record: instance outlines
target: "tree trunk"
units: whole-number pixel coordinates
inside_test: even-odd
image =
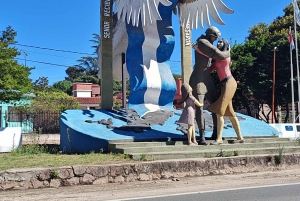
[[[287,102],[286,107],[286,114],[285,118],[284,123],[287,123],[289,119],[289,106]]]
[[[277,106],[277,110],[276,121],[278,123],[282,123],[282,119],[281,121],[282,117],[281,110],[281,106]]]

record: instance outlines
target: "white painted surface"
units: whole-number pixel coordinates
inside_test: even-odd
[[[92,91],[93,90],[74,90],[73,95],[74,93],[74,97],[91,97]]]
[[[150,68],[150,61],[152,60],[157,61],[157,55],[156,57],[157,51],[157,50],[160,44],[160,40],[158,31],[157,27],[157,23],[156,22],[146,27],[143,27],[144,36],[145,38],[142,46],[143,58],[143,65],[144,65],[148,68]]]
[[[147,81],[147,90],[144,95],[144,102],[147,104],[153,104],[158,105],[159,98],[161,90],[161,85],[162,85],[159,71],[157,62],[151,59],[150,66],[148,69],[144,64],[144,70]]]
[[[15,149],[22,145],[21,127],[7,127],[5,128],[0,128],[0,152],[11,152],[13,148],[14,149]]]
[[[160,3],[165,6],[171,6],[172,2],[168,0],[151,0],[153,1],[145,0],[138,0],[134,1],[130,0],[116,0],[116,10],[118,13],[118,19],[122,19],[122,22],[126,20],[129,25],[131,18],[132,20],[132,25],[137,27],[139,24],[139,20],[141,16],[142,25],[145,26],[155,22],[162,19],[158,10],[158,6]]]
[[[280,124],[268,124],[271,126],[275,128],[279,133],[279,137],[282,138],[290,138],[290,140],[295,140],[299,138],[300,138],[300,123],[282,123]]]
[[[156,54],[156,51],[160,44],[159,36],[156,22],[152,22],[154,23],[146,27],[143,27],[145,38],[145,40],[142,47],[143,55],[143,66],[145,75],[147,82],[147,90],[144,95],[144,101],[146,105],[145,105],[150,111],[154,111],[160,108],[157,106],[153,108],[154,105],[158,105],[159,98],[161,90],[161,85],[162,83],[158,66]]]

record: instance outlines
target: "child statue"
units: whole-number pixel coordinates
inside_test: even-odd
[[[188,140],[188,144],[189,146],[193,146],[198,145],[195,134],[195,105],[199,106],[197,107],[201,107],[204,105],[198,101],[192,94],[192,90],[193,91],[190,85],[186,83],[184,83],[181,87],[182,97],[178,104],[183,104],[181,103],[185,102],[185,106],[180,117],[178,121],[179,123],[183,123],[188,124],[188,130],[187,134]]]

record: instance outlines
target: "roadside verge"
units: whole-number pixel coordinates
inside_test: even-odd
[[[260,172],[267,171],[282,170],[287,168],[292,165],[299,165],[300,161],[300,153],[292,154],[285,154],[280,157],[280,161],[277,156],[264,155],[209,158],[180,159],[127,163],[99,165],[82,165],[53,168],[12,169],[0,172],[0,190],[8,190],[46,188],[52,187],[57,188],[61,186],[84,185],[98,185],[110,183],[159,180],[163,179],[213,175],[219,175],[241,173]]]

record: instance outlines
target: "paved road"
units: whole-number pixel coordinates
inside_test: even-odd
[[[273,201],[277,199],[291,201],[295,200],[293,196],[298,196],[296,200],[300,201],[299,194],[292,193],[299,193],[299,190],[294,189],[293,185],[289,186],[284,186],[279,190],[275,186],[273,191],[263,195],[264,192],[273,188],[251,189],[235,191],[230,189],[270,185],[283,184],[300,183],[300,166],[294,166],[284,170],[277,170],[265,172],[248,173],[244,174],[220,175],[200,177],[193,177],[179,178],[179,181],[172,181],[172,179],[168,179],[144,182],[120,183],[113,183],[102,185],[75,186],[55,188],[34,189],[7,191],[0,191],[0,201],[30,201],[35,200],[50,201],[73,201],[77,200],[84,201],[119,200],[125,200],[129,198],[170,195],[188,193],[192,195],[186,194],[184,198],[179,196],[179,200],[206,200],[210,199],[216,201],[220,200],[225,201],[224,197],[229,196],[227,200],[233,201],[240,200],[244,201],[251,200],[260,200],[258,199],[253,199],[253,195],[262,195],[262,200],[269,198]],[[174,197],[165,197],[166,200],[174,200]],[[226,189],[228,191],[216,192],[216,190]],[[295,188],[300,189],[300,185],[296,185]],[[246,193],[240,197],[240,192]],[[161,197],[156,200],[163,200]],[[285,196],[291,196],[286,198]]]
[[[181,201],[185,200],[192,201],[197,201],[201,200],[208,201],[264,201],[284,201],[282,200],[291,201],[300,201],[300,183],[295,184],[287,184],[263,186],[255,187],[228,189],[217,191],[195,192],[177,194],[145,197],[137,199],[136,198],[122,199],[120,200],[127,201]]]

